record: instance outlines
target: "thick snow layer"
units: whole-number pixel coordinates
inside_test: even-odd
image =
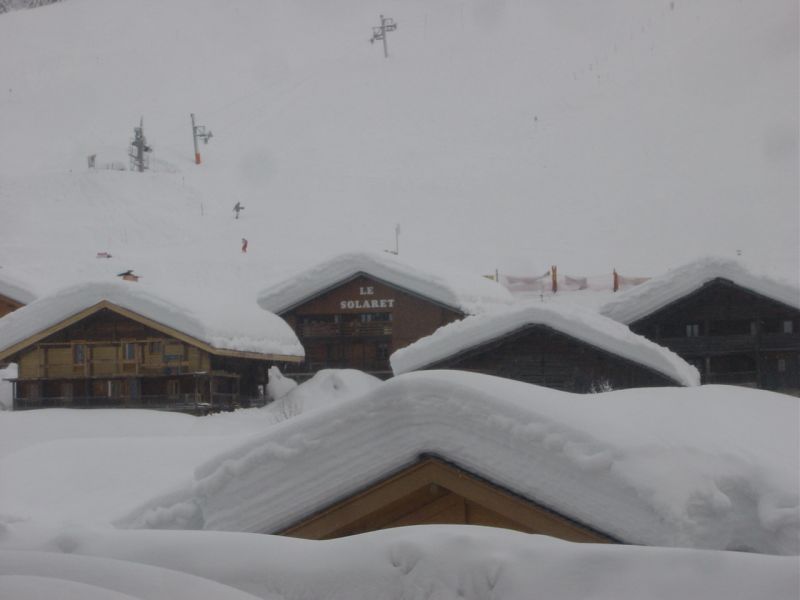
[[[626,542],[653,545],[743,549],[780,554],[800,553],[798,421],[800,410],[796,397],[727,386],[635,389],[592,395],[575,395],[503,379],[468,373],[432,371],[398,376],[362,397],[291,419],[196,469],[193,484],[150,502],[117,523],[130,528],[198,528],[240,531],[277,531],[411,463],[424,453],[439,455],[476,474]]]
[[[53,552],[28,552],[0,551],[0,597],[17,600],[49,598],[64,600],[194,600],[200,598],[212,598],[222,600],[252,600],[256,597],[229,586],[223,585],[200,576],[143,564],[139,562],[113,560],[108,558],[72,555]]]
[[[281,375],[275,387],[275,402],[265,408],[279,416],[295,416],[308,411],[330,406],[348,399],[359,397],[376,389],[383,383],[380,379],[369,374],[354,369],[325,369],[318,372],[310,379],[299,386],[292,380]],[[273,382],[273,367],[270,371],[270,386]]]
[[[280,317],[262,310],[250,299],[188,296],[182,297],[180,303],[169,301],[153,293],[141,282],[97,282],[80,284],[46,296],[0,319],[0,351],[7,349],[15,344],[84,310],[104,301],[129,310],[149,319],[206,343],[219,350],[230,350],[303,357],[304,351],[292,329]]]
[[[19,282],[3,273],[0,273],[0,296],[5,296],[23,304],[27,304],[35,300],[36,296]]]
[[[311,298],[360,273],[365,274],[467,314],[481,313],[488,307],[513,303],[513,297],[504,287],[481,276],[459,272],[453,269],[433,269],[428,265],[414,265],[391,254],[385,253],[348,253],[333,258],[261,291],[258,296],[258,302],[264,309],[277,313],[282,313],[304,300]]]
[[[0,521],[36,520],[56,523],[71,522],[106,524],[121,517],[148,500],[189,484],[195,468],[224,451],[240,446],[251,435],[260,434],[281,421],[362,395],[380,384],[379,380],[360,371],[321,371],[283,399],[265,407],[199,417],[175,413],[141,410],[80,410],[58,409],[0,413]]]
[[[754,598],[797,600],[799,588],[796,559],[734,552],[579,544],[504,530],[465,526],[431,526],[394,529],[322,542],[243,533],[167,531],[97,531],[75,526],[59,530],[36,529],[19,523],[0,533],[0,579],[0,594],[3,589],[3,576],[17,578],[7,590],[54,589],[34,587],[40,582],[21,579],[37,576],[101,586],[139,598],[244,598],[245,592],[264,599],[329,600],[374,600],[379,598],[484,600],[490,598],[525,600],[538,596],[550,600],[687,600],[748,600]],[[187,589],[173,588],[182,573]],[[37,598],[29,594],[13,598]]]
[[[685,386],[699,385],[700,377],[698,371],[674,353],[632,332],[625,326],[576,305],[531,303],[503,311],[497,311],[482,315],[468,317],[440,328],[432,334],[392,354],[390,361],[395,375],[426,367],[459,353],[499,338],[530,325],[543,325],[618,356],[646,366]]]
[[[623,293],[618,298],[607,303],[600,309],[601,313],[621,323],[630,324],[697,290],[705,284],[717,278],[729,280],[737,285],[753,292],[794,308],[800,309],[800,289],[792,285],[763,276],[754,273],[735,261],[728,259],[712,257],[706,257],[689,263]]]

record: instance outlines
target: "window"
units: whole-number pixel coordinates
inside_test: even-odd
[[[789,334],[793,333],[794,329],[794,324],[792,320],[784,320],[782,324],[782,332],[785,334]]]
[[[136,361],[136,344],[134,343],[127,342],[123,344],[123,360],[128,361]]]
[[[85,360],[85,344],[73,344],[73,364],[83,364]]]
[[[687,324],[685,329],[686,333],[686,337],[700,337],[700,324],[694,323],[692,324]]]
[[[149,353],[152,354],[160,355],[162,352],[162,346],[160,341],[153,341],[149,343]]]
[[[786,359],[784,358],[779,358],[777,362],[777,370],[782,373],[786,372]]]
[[[376,344],[376,359],[379,361],[387,361],[389,358],[390,352],[389,348],[389,344],[385,342],[380,343]]]
[[[387,313],[361,313],[359,316],[361,322],[390,322],[392,319],[392,313],[385,312]]]
[[[179,397],[180,390],[179,381],[177,380],[169,380],[167,383],[167,394],[169,398],[175,398]]]
[[[184,344],[172,342],[165,345],[164,362],[177,361],[182,361],[185,355],[184,352]]]

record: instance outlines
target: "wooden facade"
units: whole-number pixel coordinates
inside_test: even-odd
[[[644,365],[623,358],[541,324],[529,324],[494,340],[468,349],[424,367],[426,369],[454,369],[476,372],[525,382],[570,392],[580,393],[637,387],[670,386],[678,384],[666,376]]]
[[[0,318],[9,313],[25,305],[24,304],[5,295],[0,294]]]
[[[280,313],[294,330],[306,351],[306,362],[289,369],[293,375],[311,374],[326,368],[354,368],[383,377],[390,377],[389,355],[395,351],[431,333],[443,325],[463,317],[463,313],[368,275],[361,273]]]
[[[530,500],[523,498],[435,457],[424,457],[415,464],[279,532],[283,535],[308,539],[323,540],[401,526],[429,524],[467,524],[506,528],[524,532],[548,535],[571,541],[603,543],[616,542],[613,538],[569,519]]]
[[[717,278],[694,292],[630,324],[631,330],[669,348],[699,369],[703,383],[734,384],[769,390],[800,394],[800,310],[743,288],[728,280]]]
[[[88,408],[111,407],[166,409],[200,414],[263,402],[268,367],[275,363],[266,356],[216,350],[181,333],[151,322],[124,309],[105,303],[105,307],[88,310],[69,320],[17,345],[4,354],[4,360],[18,362],[18,376],[14,381],[14,410],[50,407]]]

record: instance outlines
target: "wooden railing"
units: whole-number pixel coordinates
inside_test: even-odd
[[[737,335],[661,338],[655,341],[679,354],[721,354],[759,350],[783,350],[800,349],[800,336],[783,334],[770,334],[761,336],[747,335]]]
[[[79,343],[85,347],[82,361],[75,362],[73,354],[75,343],[43,343],[37,345],[39,356],[38,377],[51,378],[63,378],[123,375],[178,375],[192,371],[191,362],[184,352],[182,343],[165,339],[157,340],[131,340],[110,342],[102,341],[83,341]],[[145,347],[154,341],[167,347],[180,345],[181,353],[172,355],[146,352]],[[135,356],[131,358],[124,358],[124,349],[127,344],[135,344]]]
[[[758,375],[756,371],[742,371],[738,372],[718,373],[710,373],[704,374],[702,379],[704,384],[720,384],[741,385],[757,387],[758,379]]]
[[[26,410],[46,408],[123,408],[160,410],[198,414],[206,414],[223,410],[231,410],[238,407],[240,403],[236,394],[220,393],[214,393],[211,402],[203,401],[199,394],[182,394],[177,397],[169,397],[162,395],[155,395],[134,397],[126,396],[88,396],[24,398],[14,398],[14,410]],[[251,400],[245,403],[251,405],[259,403]]]

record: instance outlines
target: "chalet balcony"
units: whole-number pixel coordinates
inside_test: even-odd
[[[702,384],[716,384],[735,385],[751,387],[758,387],[758,375],[756,371],[738,371],[740,372],[716,373],[712,373],[704,374],[702,378]]]
[[[202,400],[199,394],[182,394],[176,397],[166,397],[162,395],[142,396],[135,397],[125,396],[90,396],[22,398],[14,398],[14,410],[28,410],[46,408],[122,408],[160,410],[200,415],[227,410],[233,410],[241,405],[236,394],[215,393],[211,402]],[[246,401],[243,403],[249,406],[264,403],[260,401]]]
[[[319,322],[302,324],[298,326],[298,336],[302,338],[343,337],[388,337],[392,335],[392,323],[387,321],[378,321],[366,322],[354,321],[356,322],[338,323],[333,323]]]
[[[655,341],[681,355],[720,355],[724,354],[752,352],[756,350],[800,350],[800,337],[795,335],[777,334],[768,334],[759,336],[749,335],[708,336],[688,337],[662,338]]]

